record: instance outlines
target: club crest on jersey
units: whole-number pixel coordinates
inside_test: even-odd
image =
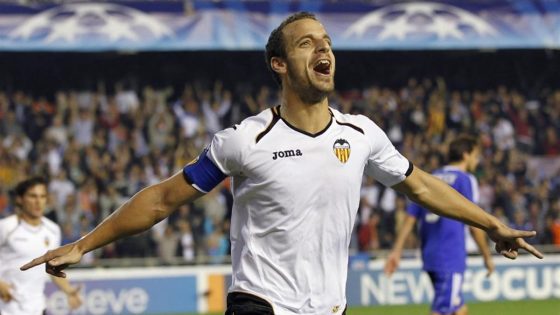
[[[50,245],[50,241],[48,237],[45,237],[44,242],[45,246],[48,247]]]
[[[348,141],[344,139],[337,139],[334,144],[333,147],[333,151],[335,155],[342,163],[346,163],[348,160],[350,156],[350,145]]]

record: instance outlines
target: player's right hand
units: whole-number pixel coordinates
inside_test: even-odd
[[[24,271],[44,263],[46,267],[46,272],[54,276],[59,277],[66,278],[66,273],[61,272],[70,265],[78,263],[81,259],[83,255],[76,243],[71,243],[56,249],[47,251],[44,255],[36,258],[21,267],[20,270]]]
[[[513,229],[500,222],[495,228],[486,231],[491,240],[495,242],[495,250],[506,258],[513,259],[517,259],[519,249],[523,249],[538,258],[543,259],[543,254],[534,247],[526,242],[524,239],[536,236],[536,231],[526,231]]]
[[[400,253],[392,251],[388,256],[385,263],[384,267],[384,271],[387,276],[390,276],[397,270],[400,263]]]
[[[9,283],[4,282],[0,281],[0,299],[6,303],[11,301],[12,299],[13,301],[12,289],[13,287],[14,286]]]

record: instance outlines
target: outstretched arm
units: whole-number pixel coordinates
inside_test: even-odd
[[[52,275],[60,277],[66,276],[62,270],[71,264],[78,263],[84,254],[123,237],[144,231],[171,214],[179,206],[203,195],[185,181],[181,171],[171,177],[159,183],[143,189],[122,205],[91,232],[79,240],[48,252],[44,255],[35,259],[20,268],[26,270],[43,263],[47,263],[47,272]]]
[[[393,186],[394,189],[405,194],[414,202],[432,211],[437,214],[455,219],[470,225],[484,230],[496,244],[496,251],[508,258],[513,259],[517,257],[519,248],[522,248],[539,258],[543,257],[542,253],[526,242],[523,238],[536,236],[536,231],[523,231],[511,229],[501,222],[495,217],[489,214],[467,199],[450,186],[439,179],[415,167],[411,174],[402,182]]]
[[[386,261],[384,267],[385,274],[392,275],[397,269],[400,263],[400,259],[402,254],[403,247],[406,240],[410,234],[416,222],[416,218],[408,214],[399,232],[393,248]]]

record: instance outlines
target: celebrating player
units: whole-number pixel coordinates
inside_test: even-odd
[[[145,230],[166,217],[180,205],[193,200],[217,185],[227,176],[231,176],[234,201],[231,228],[232,283],[229,289],[226,314],[343,314],[346,308],[345,285],[347,273],[348,248],[360,197],[360,187],[364,170],[373,175],[377,180],[406,194],[413,200],[441,215],[446,215],[483,229],[498,243],[497,250],[514,259],[520,247],[539,257],[543,256],[523,239],[536,233],[510,229],[466,199],[443,182],[415,167],[396,150],[382,130],[365,116],[343,114],[329,107],[327,96],[334,90],[335,58],[331,49],[331,38],[314,15],[303,12],[288,17],[270,35],[266,48],[267,65],[281,86],[281,103],[216,134],[207,149],[193,162],[167,180],[140,191],[91,232],[78,241],[49,252],[23,266],[24,270],[47,262],[47,272],[57,276],[65,276],[63,269],[80,261],[83,254],[125,236]]]

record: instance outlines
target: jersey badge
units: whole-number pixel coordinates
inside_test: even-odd
[[[44,242],[45,246],[48,247],[50,245],[50,241],[48,237],[45,237]]]
[[[337,139],[334,143],[333,147],[333,151],[335,155],[340,161],[340,162],[345,163],[347,162],[350,156],[351,148],[350,150],[350,145],[348,141],[344,139]]]

